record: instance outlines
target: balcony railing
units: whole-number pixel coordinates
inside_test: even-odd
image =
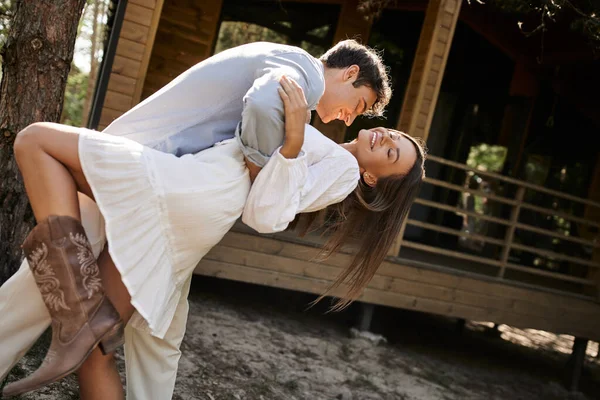
[[[444,267],[460,268],[468,264],[471,272],[484,272],[499,279],[522,281],[535,286],[552,288],[590,297],[598,298],[600,278],[600,242],[597,234],[600,230],[600,222],[585,216],[592,214],[599,215],[600,203],[487,171],[482,171],[463,164],[430,155],[427,163],[437,163],[441,167],[457,170],[466,176],[474,176],[503,189],[499,191],[488,191],[427,177],[423,187],[432,186],[426,192],[438,195],[420,196],[416,201],[422,212],[411,212],[390,256],[406,257],[402,249],[413,249],[412,253],[439,257]],[[461,206],[459,200],[454,202],[435,200],[443,197],[458,199],[469,196],[488,205],[493,204],[484,210]],[[460,226],[445,223],[444,214],[456,217],[454,222],[462,220],[471,222]],[[459,245],[466,242],[477,243],[476,250]],[[468,229],[466,226],[484,226],[489,229]],[[439,196],[440,192],[454,194],[450,196]],[[583,236],[578,231],[593,232]],[[535,203],[536,199],[546,199],[541,203]],[[413,229],[413,235],[408,234],[408,229]],[[419,235],[414,234],[415,229],[419,230]],[[536,226],[536,221],[544,222]],[[446,240],[435,240],[442,237]]]

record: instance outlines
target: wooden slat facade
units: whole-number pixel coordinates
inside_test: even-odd
[[[431,0],[428,5],[423,26],[403,104],[397,127],[400,131],[410,132],[411,136],[416,136],[426,140],[429,132],[444,71],[451,45],[462,2],[458,0]]]
[[[372,18],[365,18],[365,15],[358,10],[359,0],[351,0],[343,2],[334,39],[334,43],[351,38],[363,43],[368,43],[371,27],[373,22]],[[338,143],[343,142],[346,134],[346,125],[341,121],[333,121],[325,125],[315,112],[314,126],[320,131],[328,137]]]
[[[165,85],[178,75],[197,63],[207,58],[212,54],[214,42],[217,32],[222,4],[221,0],[210,1],[206,0],[195,1],[192,8],[187,0],[172,0],[165,3],[158,27],[154,44],[155,50],[150,59],[141,95],[142,99],[147,97]]]
[[[152,50],[159,19],[161,14],[164,0],[129,0],[127,5],[115,56],[102,110],[98,129],[102,130],[115,119],[130,109],[139,102],[149,60]]]
[[[118,44],[116,51],[116,55],[129,58],[141,62],[143,58],[146,48],[145,44],[140,43],[121,37]]]
[[[420,137],[423,141],[427,140],[436,105],[439,92],[454,33],[460,12],[462,2],[458,0],[430,0],[426,10],[425,18],[415,56],[400,115],[397,125],[398,130],[408,132],[413,136]],[[406,221],[389,252],[390,255],[398,254],[406,226]]]
[[[523,285],[508,284],[499,280],[445,269],[401,259],[395,259],[384,262],[360,299],[364,302],[467,319],[502,323],[523,328],[532,328],[567,334],[596,340],[600,339],[600,303],[591,300],[529,288]],[[230,232],[201,262],[195,272],[198,274],[318,294],[324,291],[332,283],[343,267],[349,263],[350,255],[338,254],[320,263],[314,262],[318,257],[318,250],[313,247],[239,232]]]

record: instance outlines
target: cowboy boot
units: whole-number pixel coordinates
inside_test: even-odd
[[[109,354],[123,343],[123,333],[124,325],[118,313],[104,293],[97,263],[86,235],[80,221],[66,216],[50,216],[34,228],[23,244],[23,249],[52,320],[52,340],[47,353],[40,367],[31,376],[5,386],[3,396],[12,396],[37,389],[62,378],[77,370],[98,344],[103,354]]]

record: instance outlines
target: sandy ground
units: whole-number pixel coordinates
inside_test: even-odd
[[[596,358],[597,343],[590,343],[579,393],[569,393],[562,384],[572,338],[531,330],[527,331],[501,326],[498,335],[493,335],[486,324],[470,322],[461,330],[454,320],[434,316],[376,307],[371,330],[388,340],[378,343],[349,334],[360,306],[354,306],[343,313],[324,315],[326,303],[307,311],[306,306],[314,297],[302,294],[226,281],[196,277],[190,297],[191,309],[174,398],[178,400],[198,399],[207,400],[235,399],[262,400],[358,400],[381,399],[416,400],[518,400],[600,399],[600,358]],[[78,399],[76,378],[72,376],[39,391],[20,397],[24,399],[60,400]],[[44,352],[45,337],[8,378],[13,380],[34,370]],[[119,366],[123,376],[123,357],[119,351]]]

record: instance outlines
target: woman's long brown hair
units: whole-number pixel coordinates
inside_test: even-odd
[[[313,304],[318,302],[342,284],[350,286],[347,293],[332,306],[331,311],[338,311],[345,308],[360,295],[364,287],[368,284],[383,261],[397,236],[416,196],[425,175],[424,164],[426,154],[424,144],[405,133],[394,131],[403,135],[413,143],[417,156],[415,163],[407,174],[390,176],[378,179],[376,187],[370,187],[361,180],[358,186],[345,200],[320,211],[299,215],[290,228],[301,227],[301,235],[307,233],[322,212],[327,214],[327,228],[324,232],[330,236],[323,249],[325,258],[340,250],[343,245],[352,242],[356,243],[358,248],[350,265],[343,270],[334,282]]]

